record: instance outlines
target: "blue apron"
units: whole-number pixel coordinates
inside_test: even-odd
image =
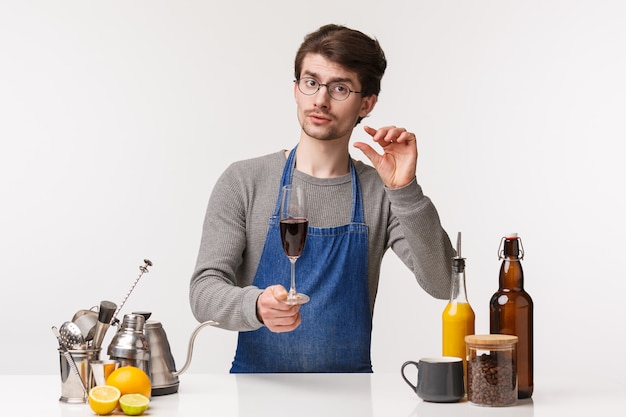
[[[309,227],[304,251],[296,263],[296,284],[297,290],[310,296],[310,302],[301,306],[302,323],[293,332],[273,333],[265,327],[252,331],[239,333],[237,349],[230,373],[329,372],[372,372],[370,351],[372,322],[368,285],[368,229],[364,222],[360,183],[353,163],[350,159],[350,170],[352,186],[351,223],[342,226],[327,228]],[[279,191],[274,213],[270,219],[266,239],[253,284],[261,289],[282,282],[288,290],[290,278],[290,263],[282,248],[279,230],[279,217],[280,195]],[[281,181],[281,186],[291,183],[295,166],[295,147],[287,159]]]

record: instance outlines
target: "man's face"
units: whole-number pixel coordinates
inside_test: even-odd
[[[298,119],[305,134],[312,138],[320,140],[349,139],[358,118],[366,116],[373,108],[376,102],[376,96],[364,97],[357,93],[351,93],[345,101],[338,101],[331,98],[327,89],[324,85],[314,95],[304,95],[294,82],[294,92],[297,105]],[[348,86],[350,90],[361,91],[361,86],[356,73],[347,70],[343,67],[317,54],[309,54],[304,58],[300,78],[311,78],[321,84],[326,84],[339,81]]]

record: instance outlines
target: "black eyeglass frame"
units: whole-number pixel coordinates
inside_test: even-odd
[[[326,87],[329,95],[333,100],[340,101],[344,101],[349,98],[351,93],[362,94],[362,92],[358,91],[351,90],[344,82],[332,82],[327,84],[323,84],[319,82],[313,78],[309,77],[301,78],[293,80],[297,85],[299,91],[303,94],[308,96],[312,96],[316,94],[322,87]],[[345,86],[348,92],[345,98],[341,98],[339,99],[333,96],[332,88],[330,87],[334,85],[341,85]],[[317,89],[313,92],[310,93],[303,91],[300,85],[300,81],[310,80],[317,83]]]

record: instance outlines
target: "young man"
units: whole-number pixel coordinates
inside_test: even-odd
[[[238,347],[231,369],[233,373],[282,372],[371,372],[370,348],[372,316],[383,255],[390,247],[413,272],[420,286],[435,298],[446,299],[450,292],[450,266],[454,251],[433,204],[423,193],[416,179],[417,148],[415,134],[394,126],[378,128],[364,127],[366,134],[382,148],[382,155],[363,141],[353,144],[370,159],[373,167],[351,159],[348,144],[353,130],[375,107],[386,65],[385,56],[377,41],[358,31],[336,25],[326,25],[306,37],[296,55],[294,91],[301,134],[297,147],[233,164],[220,177],[209,200],[197,263],[190,285],[190,301],[193,313],[199,321],[217,320],[223,328],[239,331]],[[298,290],[310,296],[310,303],[294,306],[285,304],[290,273],[289,261],[282,249],[277,220],[281,186],[290,183],[304,187],[308,198],[309,228],[304,252],[296,264]]]

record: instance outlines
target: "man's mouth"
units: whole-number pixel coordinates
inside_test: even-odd
[[[312,112],[308,114],[308,117],[315,122],[327,122],[331,120],[326,114],[316,112]]]

